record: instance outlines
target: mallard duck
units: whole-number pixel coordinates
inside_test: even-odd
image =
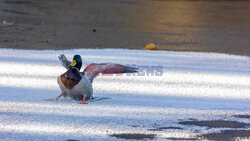
[[[113,74],[122,73],[133,73],[137,72],[137,68],[129,67],[123,65],[110,63],[92,64],[88,65],[84,70],[83,72],[79,72],[82,66],[82,59],[80,55],[75,55],[72,62],[68,61],[64,54],[62,54],[58,57],[63,67],[64,66],[67,70],[67,71],[58,77],[57,82],[60,88],[61,92],[61,94],[54,99],[45,99],[48,101],[52,101],[57,100],[62,96],[66,97],[68,96],[73,99],[78,101],[81,100],[80,104],[89,104],[84,101],[93,98],[93,89],[92,85],[94,78],[100,74],[101,73]]]

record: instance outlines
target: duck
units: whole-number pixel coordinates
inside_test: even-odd
[[[77,103],[82,104],[88,104],[86,101],[90,99],[93,99],[93,85],[92,85],[94,78],[100,74],[101,73],[113,75],[113,74],[128,73],[135,73],[139,70],[135,67],[131,67],[119,64],[111,63],[99,63],[101,64],[94,63],[87,65],[87,67],[82,71],[84,72],[80,72],[82,65],[82,59],[80,55],[74,55],[72,62],[68,61],[65,55],[63,54],[62,54],[58,56],[60,62],[63,67],[67,69],[68,70],[57,78],[57,82],[59,86],[61,93],[55,98],[50,99],[46,99],[44,100],[51,101],[57,100],[62,96],[66,97],[70,97],[72,99],[78,101],[82,101]]]

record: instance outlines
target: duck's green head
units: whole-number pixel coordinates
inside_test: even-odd
[[[73,60],[71,64],[69,65],[72,67],[74,67],[80,70],[82,65],[82,59],[80,55],[75,55],[73,58]]]

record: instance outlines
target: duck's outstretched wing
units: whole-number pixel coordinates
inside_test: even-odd
[[[127,73],[133,73],[137,72],[137,68],[124,66],[124,65],[109,63],[103,63],[99,64],[91,64],[86,67],[83,72],[83,75],[85,75],[85,77],[89,79],[90,83],[92,83],[95,77],[99,75],[101,73],[107,74],[111,74],[112,76],[112,74]]]
[[[64,54],[62,54],[59,56],[58,57],[62,66],[66,68],[68,71],[71,67],[70,65],[71,63],[71,62],[67,60],[67,59]]]

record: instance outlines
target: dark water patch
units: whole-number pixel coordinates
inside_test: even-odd
[[[13,37],[18,40],[14,42],[4,42],[3,47],[7,48],[44,49],[54,49],[91,48],[133,48],[142,49],[147,44],[152,42],[160,46],[161,50],[203,51],[212,52],[220,52],[247,55],[250,55],[250,42],[249,38],[250,34],[249,18],[250,6],[248,1],[236,1],[234,2],[223,0],[219,3],[216,1],[199,1],[193,0],[178,2],[180,1],[152,0],[148,1],[120,0],[107,0],[104,2],[100,0],[94,2],[75,0],[70,1],[64,0],[58,0],[54,1],[50,0],[0,0],[0,9],[8,10],[5,12],[0,12],[2,18],[17,24],[21,23],[27,25],[34,26],[34,30],[29,30],[24,33],[19,30],[23,27],[17,26],[16,30],[3,29],[4,33],[0,35],[1,39]],[[54,42],[44,44],[41,40],[49,38]]]
[[[250,115],[235,115],[232,117],[241,118],[245,118],[250,119]]]
[[[25,12],[18,11],[12,10],[1,10],[1,11],[15,14],[26,15],[31,15],[29,13]]]
[[[135,1],[121,1],[118,3],[122,4],[131,5],[141,4],[139,2]]]
[[[183,141],[188,140],[193,140],[191,141],[196,140],[200,140],[197,138],[166,138],[164,139],[173,140],[179,140]]]
[[[3,2],[3,3],[12,4],[32,4],[32,2],[31,1],[27,1],[15,0],[6,0],[4,1]]]
[[[149,129],[147,130],[152,131],[160,131],[172,129],[181,130],[183,130],[183,128],[177,127],[157,127],[159,128]]]
[[[208,140],[221,141],[232,141],[236,139],[234,138],[249,138],[250,140],[250,130],[226,130],[222,131],[218,133],[211,133],[202,135],[202,137]]]
[[[80,140],[68,139],[68,140],[65,141],[80,141]]]
[[[157,135],[153,134],[136,134],[133,133],[129,134],[113,134],[109,136],[114,137],[122,139],[132,139],[136,140],[149,139],[155,139],[155,136]]]
[[[243,123],[234,121],[230,121],[216,120],[212,120],[210,121],[187,121],[179,122],[179,124],[186,125],[192,125],[205,127],[214,128],[243,128],[247,126],[248,124]]]

